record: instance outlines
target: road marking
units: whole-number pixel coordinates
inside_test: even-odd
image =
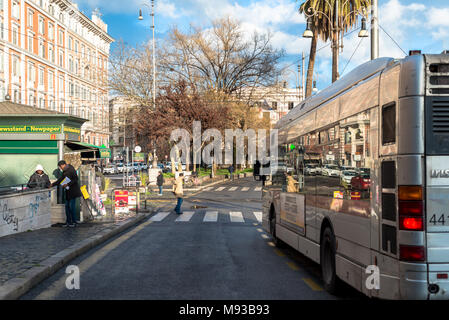
[[[262,212],[258,211],[257,212],[253,212],[253,214],[254,214],[256,218],[259,223],[262,222]]]
[[[146,221],[118,238],[107,244],[99,249],[94,249],[96,251],[88,257],[81,261],[78,265],[81,275],[101,260],[113,250],[115,249],[121,244],[135,235],[142,230],[147,226],[153,222],[149,221]],[[47,288],[37,296],[33,299],[38,300],[53,300],[59,295],[66,289],[65,283],[67,278],[67,274],[63,274],[59,279],[55,281]]]
[[[269,239],[269,237],[265,234],[261,234],[261,237],[264,239]]]
[[[244,222],[244,221],[243,217],[242,212],[230,212],[230,216],[231,222]]]
[[[222,191],[227,187],[220,187],[215,190],[216,191]]]
[[[244,187],[243,186],[242,191],[248,191],[249,189],[249,187]]]
[[[262,233],[264,231],[260,228],[255,229],[257,230],[257,231]]]
[[[262,187],[257,187],[256,186],[255,191],[261,191],[262,189]]]
[[[216,211],[207,211],[204,217],[203,222],[217,222],[218,218],[218,212]]]
[[[303,278],[302,280],[314,291],[323,291],[323,288],[318,284],[310,278]]]
[[[228,190],[230,191],[234,191],[238,189],[238,187],[232,187]]]
[[[281,251],[278,249],[274,249],[274,251],[278,256],[283,257],[286,255]]]
[[[268,245],[272,247],[275,247],[275,244],[274,243],[270,241],[271,242],[267,242]]]
[[[202,190],[204,191],[209,191],[215,187],[207,187]]]
[[[151,216],[150,221],[154,221],[158,222],[161,221],[171,213],[169,212],[160,212],[158,213],[152,217]]]
[[[299,271],[301,269],[293,262],[287,262],[287,264],[291,269],[295,271]]]
[[[174,221],[179,222],[187,222],[191,219],[195,212],[191,211],[186,211],[179,215],[179,217]]]

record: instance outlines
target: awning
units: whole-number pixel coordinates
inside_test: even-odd
[[[67,141],[66,144],[68,147],[74,151],[79,151],[82,153],[82,157],[87,158],[111,158],[111,153],[110,148],[103,147],[81,142],[69,141]]]

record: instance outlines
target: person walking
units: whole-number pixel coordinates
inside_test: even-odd
[[[30,178],[27,184],[27,187],[31,189],[40,188],[46,188],[50,187],[51,184],[48,175],[44,173],[42,165],[38,164],[36,167],[35,172]]]
[[[260,160],[256,160],[254,167],[254,173],[253,171],[254,179],[255,180],[257,181],[260,180],[260,171],[261,165],[259,161]]]
[[[181,172],[175,182],[173,186],[173,192],[175,196],[177,199],[177,204],[174,210],[176,214],[182,214],[181,207],[183,200],[183,173]]]
[[[159,173],[157,177],[157,185],[159,188],[159,194],[157,195],[162,196],[163,194],[163,185],[165,181],[163,176],[162,171],[159,171]]]
[[[63,160],[62,160],[57,163],[59,168],[63,172],[62,176],[56,181],[51,184],[51,187],[62,184],[63,191],[65,189],[66,199],[65,207],[66,217],[66,224],[62,227],[76,227],[75,214],[76,197],[77,198],[82,196],[78,180],[78,176],[75,169],[72,165],[68,164]]]
[[[230,174],[230,180],[234,180],[234,174],[233,176],[234,171],[234,167],[232,163],[228,168],[228,170]]]

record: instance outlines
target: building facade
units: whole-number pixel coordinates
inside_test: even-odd
[[[90,120],[81,127],[81,141],[101,146],[109,146],[108,95],[107,75],[110,45],[114,40],[107,32],[107,25],[102,21],[98,12],[94,12],[91,19],[84,15],[75,4],[67,0],[0,0],[0,101],[8,99],[14,102],[65,113]]]
[[[110,147],[113,160],[126,160],[126,155],[125,151],[127,146],[131,151],[135,143],[135,137],[132,124],[134,120],[130,111],[137,106],[137,104],[122,96],[118,96],[109,101],[109,126],[111,130]]]

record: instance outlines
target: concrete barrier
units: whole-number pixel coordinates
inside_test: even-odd
[[[35,230],[43,228],[47,228],[51,226],[51,191],[48,189],[39,189],[41,190],[28,191],[0,196],[0,237],[27,231],[30,230]]]

